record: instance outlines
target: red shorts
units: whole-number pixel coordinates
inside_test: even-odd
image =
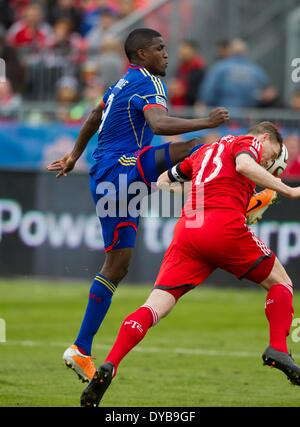
[[[269,276],[275,261],[275,255],[264,243],[255,236],[245,223],[245,217],[241,214],[232,210],[210,209],[205,211],[203,225],[198,228],[186,228],[186,217],[180,218],[175,228],[173,239],[165,255],[155,284],[155,288],[172,291],[176,299],[205,280],[216,268],[221,268],[231,273],[240,279],[246,278],[259,284]]]

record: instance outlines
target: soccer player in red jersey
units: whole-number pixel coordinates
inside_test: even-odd
[[[121,327],[117,338],[103,365],[99,368],[81,396],[81,406],[97,406],[116,372],[119,364],[126,354],[143,339],[150,327],[154,325],[171,311],[180,297],[200,284],[218,267],[230,272],[240,279],[246,278],[264,287],[267,292],[265,311],[269,324],[270,342],[263,355],[264,364],[270,365],[282,370],[293,384],[300,385],[300,370],[288,353],[286,339],[289,333],[293,315],[292,297],[293,287],[291,280],[275,255],[246,225],[245,214],[256,185],[272,189],[289,198],[300,198],[300,187],[293,188],[286,185],[278,178],[273,176],[266,170],[275,159],[280,155],[282,147],[282,138],[276,127],[271,122],[263,122],[250,129],[247,135],[239,136],[226,136],[209,146],[203,146],[182,162],[162,174],[157,182],[160,187],[169,186],[175,181],[192,181],[192,188],[180,218],[176,225],[173,239],[165,255],[152,292],[144,305],[126,318]]]

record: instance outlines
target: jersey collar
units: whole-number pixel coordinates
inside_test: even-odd
[[[143,69],[143,67],[138,65],[132,64],[131,64],[127,67],[130,69]]]

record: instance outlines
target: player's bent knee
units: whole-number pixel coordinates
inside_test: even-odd
[[[270,274],[269,275],[261,284],[264,288],[269,289],[274,285],[279,284],[286,284],[290,286],[290,287],[294,287],[291,279],[288,275],[285,269],[277,258],[276,259],[274,265]]]
[[[148,298],[144,305],[149,306],[157,313],[158,319],[156,323],[161,319],[165,317],[171,312],[174,307],[176,303],[176,299],[172,295],[165,291],[164,290],[154,289]]]
[[[102,274],[112,281],[117,284],[127,275],[130,263],[131,257],[131,249],[123,249],[121,250],[116,250],[108,253],[104,264],[101,270],[101,274]]]

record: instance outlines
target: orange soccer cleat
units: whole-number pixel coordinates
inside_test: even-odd
[[[93,377],[96,371],[96,368],[92,357],[82,354],[79,350],[77,346],[73,344],[65,351],[63,355],[63,359],[67,367],[68,367],[74,370],[82,381],[83,382],[89,382]]]
[[[255,194],[251,199],[248,206],[246,214],[247,221],[248,225],[254,224],[260,220],[261,220],[264,213],[268,208],[268,207],[277,202],[278,198],[277,192],[269,189],[264,190]]]

